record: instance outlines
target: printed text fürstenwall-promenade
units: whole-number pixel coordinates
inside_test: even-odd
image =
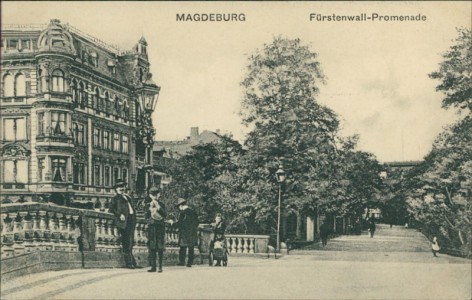
[[[354,22],[374,21],[387,22],[399,22],[418,21],[427,21],[427,16],[420,13],[411,15],[391,15],[375,13],[363,13],[355,15],[341,15],[333,13],[334,14],[326,14],[310,13],[309,20],[313,22]]]

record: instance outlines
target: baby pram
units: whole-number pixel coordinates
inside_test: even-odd
[[[225,241],[217,241],[219,240],[213,242],[213,247],[210,247],[209,256],[209,265],[212,266],[216,260],[216,266],[220,266],[222,265],[226,267],[228,262],[228,253]]]

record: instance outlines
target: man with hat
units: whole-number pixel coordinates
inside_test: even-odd
[[[133,201],[130,196],[125,193],[127,184],[121,180],[117,180],[114,186],[116,194],[112,199],[109,212],[115,215],[116,219],[115,223],[121,235],[122,247],[122,251],[124,255],[125,263],[127,268],[134,269],[137,265],[134,257],[132,251],[134,243],[134,233],[136,226],[136,208]]]
[[[165,220],[167,213],[164,204],[159,200],[160,196],[160,189],[157,187],[152,187],[149,191],[149,196],[145,200],[145,218],[148,225],[148,240],[149,262],[152,268],[147,272],[156,272],[156,251],[158,255],[158,272],[162,272],[163,253],[165,248]]]
[[[179,264],[177,265],[184,266],[185,264],[185,260],[188,247],[188,260],[186,266],[191,267],[193,263],[194,257],[194,248],[198,243],[198,227],[199,223],[197,214],[193,209],[189,208],[185,199],[179,198],[176,205],[180,211],[179,218],[176,224],[179,229],[179,244],[180,248],[179,253]]]

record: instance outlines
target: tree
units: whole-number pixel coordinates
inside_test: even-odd
[[[449,51],[443,54],[444,61],[440,63],[440,69],[430,74],[430,78],[442,80],[441,82],[436,88],[437,91],[443,92],[445,96],[442,102],[442,107],[445,108],[454,107],[465,110],[472,110],[472,52],[472,33],[471,29],[461,28],[457,30],[459,36],[455,39],[455,44],[450,47]]]
[[[241,113],[244,124],[253,130],[247,136],[246,145],[248,150],[242,162],[241,181],[246,191],[244,198],[248,215],[252,216],[254,223],[259,225],[259,230],[267,229],[275,231],[277,216],[277,184],[274,173],[282,163],[288,177],[284,185],[283,200],[283,209],[286,213],[309,214],[317,210],[328,213],[339,213],[346,198],[346,180],[362,178],[354,175],[354,168],[369,160],[360,153],[347,155],[355,147],[356,138],[342,139],[339,134],[339,120],[335,112],[317,102],[319,87],[325,80],[317,54],[311,51],[310,47],[302,44],[300,40],[278,37],[250,56],[247,74],[242,83],[244,94]],[[350,170],[353,178],[347,178],[347,168],[343,165],[349,157],[357,161]],[[352,186],[357,191],[361,191]]]
[[[200,144],[193,146],[191,151],[176,161],[170,166],[168,172],[173,178],[172,182],[166,189],[163,199],[168,202],[171,211],[175,214],[177,213],[172,203],[176,204],[176,199],[181,197],[187,200],[196,210],[199,216],[201,222],[211,222],[217,212],[221,211],[223,203],[221,199],[228,187],[224,183],[224,178],[234,172],[237,172],[238,168],[237,162],[238,158],[243,152],[242,146],[239,143],[228,136],[220,136],[219,140],[211,143]]]
[[[471,197],[472,171],[472,88],[470,84],[472,68],[472,35],[470,29],[458,29],[459,36],[454,44],[447,53],[443,55],[444,59],[439,70],[430,74],[430,78],[443,80],[436,90],[445,94],[442,104],[443,108],[455,107],[466,113],[462,119],[447,128],[436,138],[431,151],[426,157],[424,163],[413,171],[408,182],[409,193],[408,197],[409,211],[428,235],[437,235],[447,247],[460,249],[463,254],[471,255],[471,233],[470,222],[472,218],[472,201]]]

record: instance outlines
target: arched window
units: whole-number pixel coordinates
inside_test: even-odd
[[[15,79],[15,88],[16,96],[26,96],[26,88],[25,75],[24,75],[20,73],[20,74],[17,75]]]
[[[3,85],[4,93],[4,97],[13,97],[14,95],[14,79],[12,75],[10,74],[8,74],[4,76],[3,80],[4,86]]]
[[[122,115],[124,118],[128,118],[129,116],[129,109],[128,102],[125,100],[123,104]]]
[[[85,91],[84,84],[85,83],[81,82],[79,84],[79,103],[81,108],[85,108],[86,100],[86,95]]]
[[[78,103],[79,102],[78,85],[76,80],[74,79],[73,79],[71,84],[72,92],[72,98],[74,103]]]
[[[111,104],[110,102],[109,93],[107,92],[105,92],[105,105],[104,110],[108,115],[110,112],[110,108]]]
[[[97,110],[99,110],[100,93],[98,88],[96,88],[95,91],[93,107]]]
[[[117,96],[115,96],[114,101],[114,107],[115,113],[118,117],[119,116],[121,112],[121,108],[120,101]]]
[[[52,91],[57,92],[64,92],[64,73],[60,70],[54,70],[52,74]]]

